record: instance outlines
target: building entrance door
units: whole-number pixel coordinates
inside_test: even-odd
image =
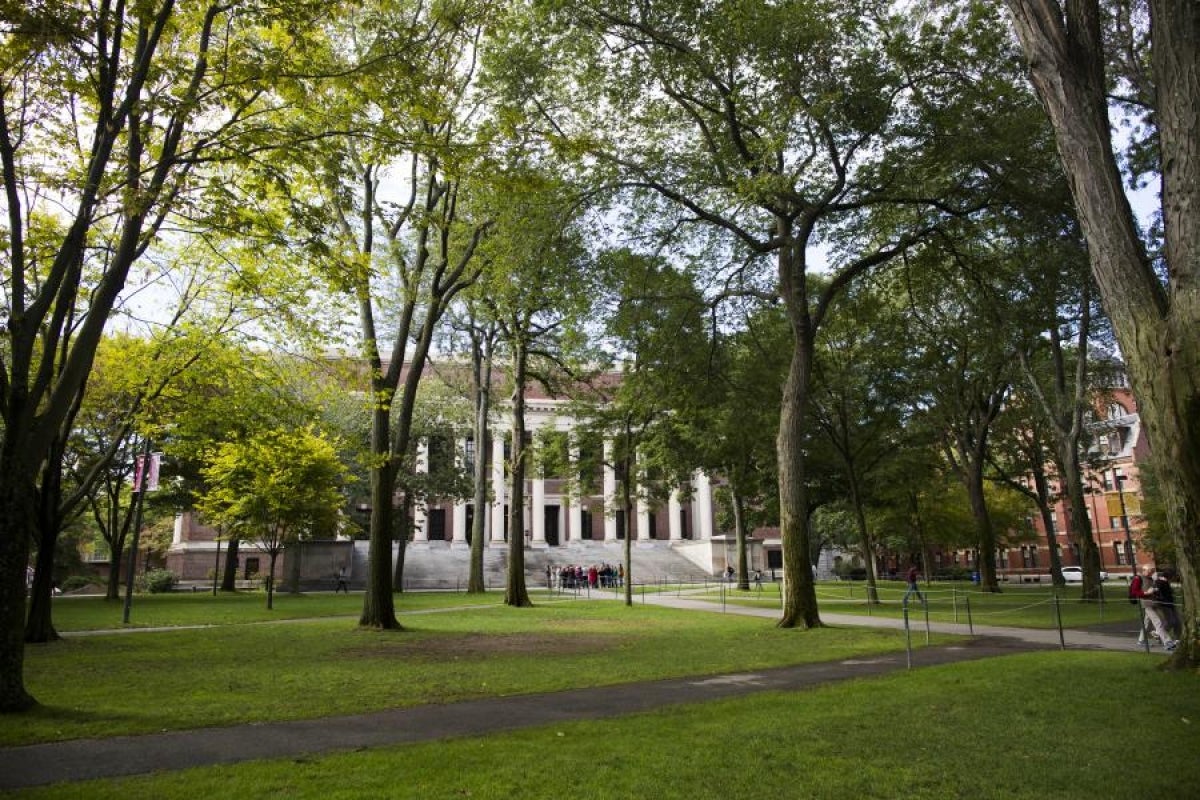
[[[555,505],[546,505],[544,508],[544,528],[546,543],[550,546],[557,546],[560,544],[559,519],[559,506]]]

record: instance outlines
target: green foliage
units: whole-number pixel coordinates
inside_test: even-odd
[[[147,571],[137,577],[135,583],[138,591],[154,594],[158,594],[170,592],[178,582],[178,578],[172,571],[164,569],[157,569]]]
[[[341,490],[346,471],[338,459],[334,444],[310,428],[299,430],[266,430],[223,443],[210,452],[202,472],[209,489],[198,499],[197,508],[208,522],[223,526],[228,532],[259,541],[265,551],[277,554],[288,541],[319,535],[332,535],[335,531],[343,501]]]
[[[93,576],[71,575],[61,582],[59,588],[64,592],[71,592],[85,587],[97,583],[97,579]]]

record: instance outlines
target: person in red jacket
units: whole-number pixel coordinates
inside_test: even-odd
[[[1147,630],[1152,630],[1158,637],[1164,649],[1168,652],[1174,651],[1177,644],[1170,636],[1165,627],[1158,610],[1155,606],[1155,598],[1156,592],[1153,579],[1153,568],[1149,565],[1144,565],[1141,570],[1141,575],[1136,575],[1131,579],[1130,596],[1136,600],[1141,607],[1142,621],[1139,631],[1138,644],[1144,646]]]
[[[919,602],[924,603],[925,600],[919,589],[919,583],[920,571],[914,563],[909,569],[906,577],[907,589],[902,601],[903,605],[907,605],[908,600],[911,595],[915,594]]]

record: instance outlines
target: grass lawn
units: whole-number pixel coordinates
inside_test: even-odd
[[[538,692],[686,675],[698,675],[845,658],[854,655],[903,650],[905,641],[899,632],[864,629],[780,630],[768,620],[732,615],[693,613],[642,605],[627,608],[611,601],[544,602],[531,609],[513,609],[499,604],[431,614],[403,614],[404,606],[419,596],[405,594],[400,602],[405,633],[358,630],[352,619],[307,620],[277,625],[225,625],[209,628],[83,636],[26,648],[26,685],[43,706],[0,727],[0,745],[322,716],[506,694]],[[165,619],[200,618],[211,603],[213,614],[232,612],[232,601],[195,598],[195,607],[174,598],[164,598]],[[334,602],[329,598],[315,597],[300,604]],[[153,617],[148,599],[142,613]]]
[[[219,625],[320,617],[357,617],[362,611],[363,597],[361,592],[349,594],[314,593],[308,594],[275,593],[273,610],[266,610],[266,595],[264,591],[220,593],[215,597],[207,592],[187,593],[137,594],[133,597],[129,626],[123,625],[123,600],[111,601],[95,596],[61,596],[54,599],[53,620],[59,632],[148,627],[171,627],[201,625]],[[479,605],[495,605],[503,602],[503,592],[490,592],[483,595],[446,592],[406,593],[396,594],[397,615],[402,617],[405,612]]]
[[[921,586],[921,591],[927,598],[929,617],[932,622],[952,622],[966,625],[969,619],[976,625],[1007,626],[1050,629],[1057,626],[1056,613],[1061,615],[1063,628],[1076,628],[1112,622],[1135,621],[1138,616],[1138,608],[1126,601],[1124,584],[1106,586],[1106,602],[1081,601],[1079,587],[1069,588],[1058,595],[1057,612],[1052,588],[1048,586],[1006,586],[1000,594],[982,592],[971,585],[935,584],[930,587]],[[898,618],[902,616],[902,600],[907,585],[901,581],[881,581],[878,585],[880,604],[866,604],[866,584],[862,582],[823,582],[817,584],[816,591],[820,611],[833,614],[873,615]],[[778,584],[768,584],[760,590],[740,591],[733,587],[723,587],[695,596],[718,601],[724,593],[725,602],[777,609],[780,604]],[[914,598],[910,603],[910,616],[923,619],[924,610]]]
[[[574,799],[735,800],[754,798],[922,799],[965,798],[1051,799],[1127,797],[1192,798],[1200,781],[1200,699],[1196,674],[1159,672],[1155,661],[1124,653],[1044,652],[918,670],[793,693],[770,694],[673,708],[614,720],[565,723],[513,733],[332,755],[214,767],[147,777],[99,781],[20,792],[13,796],[33,798],[76,797],[90,800],[186,797],[322,798],[451,798],[546,800]],[[1130,709],[1136,709],[1140,738],[1130,738]]]

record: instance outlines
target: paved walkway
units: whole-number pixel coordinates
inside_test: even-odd
[[[380,711],[368,714],[97,739],[0,748],[0,790],[262,759],[300,756],[462,736],[479,735],[559,722],[605,718],[686,703],[696,703],[766,691],[795,691],[842,680],[875,677],[908,667],[907,654],[901,653],[724,675],[693,677]],[[912,653],[913,668],[985,658],[1019,651],[1060,647],[1058,632],[1011,628],[977,628],[975,637],[958,644],[919,648]],[[1066,631],[1067,647],[1132,651],[1133,622],[1123,634]],[[888,618],[822,614],[825,624],[901,628],[903,622]],[[648,603],[693,610],[722,611],[720,604],[682,597],[659,595],[645,598]],[[724,612],[775,618],[777,611],[728,605]],[[931,631],[965,634],[965,625],[931,624]]]

